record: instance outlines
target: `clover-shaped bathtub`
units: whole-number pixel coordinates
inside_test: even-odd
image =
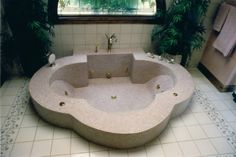
[[[145,144],[153,139],[161,133],[167,124],[170,118],[180,114],[185,110],[194,92],[194,85],[190,74],[181,66],[177,64],[172,64],[148,57],[145,53],[129,51],[127,52],[123,51],[111,54],[102,53],[92,54],[83,54],[66,57],[56,60],[55,66],[51,67],[46,65],[36,72],[30,81],[29,90],[34,106],[41,117],[47,121],[60,126],[72,129],[85,138],[96,143],[116,148],[130,148]]]

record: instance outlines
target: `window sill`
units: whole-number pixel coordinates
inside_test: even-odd
[[[162,21],[156,17],[154,16],[136,16],[138,15],[132,16],[96,16],[86,15],[84,16],[59,16],[56,21],[56,24],[107,24],[111,23],[122,24],[143,23],[144,24],[160,24]]]

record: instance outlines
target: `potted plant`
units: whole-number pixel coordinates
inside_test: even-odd
[[[12,34],[10,40],[7,40],[7,45],[13,45],[5,49],[6,53],[12,52],[10,56],[14,59],[19,58],[20,63],[26,76],[31,76],[42,66],[47,62],[45,55],[50,51],[50,47],[52,43],[51,40],[51,35],[53,35],[52,28],[52,23],[48,19],[47,5],[44,0],[3,0],[4,18],[9,25],[9,29]]]
[[[172,4],[167,11],[163,11],[160,15],[164,22],[164,24],[155,26],[152,33],[152,40],[154,52],[159,55],[167,54],[178,55],[182,55],[181,64],[184,66],[186,66],[188,60],[191,56],[192,51],[200,48],[204,40],[202,36],[205,32],[205,28],[203,24],[203,20],[206,14],[207,9],[210,3],[210,0],[173,0]]]

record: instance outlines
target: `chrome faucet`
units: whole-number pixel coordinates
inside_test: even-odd
[[[111,36],[110,36],[106,34],[105,34],[107,38],[108,42],[108,48],[107,49],[108,53],[111,53],[111,49],[114,42],[117,42],[118,39],[117,38],[114,32]]]

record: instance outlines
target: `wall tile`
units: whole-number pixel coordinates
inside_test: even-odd
[[[60,28],[61,34],[65,35],[63,34],[72,34],[73,33],[72,29],[72,25],[60,25]]]
[[[59,34],[61,34],[60,30],[61,32],[60,25],[55,25],[53,29],[54,33],[58,35]]]
[[[105,33],[109,33],[109,25],[107,24],[97,24],[97,33],[102,34],[106,35],[105,34]]]
[[[53,41],[52,51],[59,57],[67,56],[72,54],[72,49],[83,49],[87,48],[91,49],[95,49],[97,44],[99,49],[107,49],[107,41],[105,33],[110,34],[115,33],[117,37],[118,41],[113,45],[113,48],[142,48],[149,49],[151,41],[150,40],[150,33],[153,25],[133,24],[74,24],[72,25],[56,25],[54,29],[55,29],[55,37],[52,39]]]
[[[154,27],[154,25],[146,24],[144,24],[143,27],[143,33],[146,34],[151,34]]]
[[[120,24],[110,24],[109,27],[109,34],[112,35],[113,33],[118,34],[120,34],[121,30]]]
[[[73,30],[73,34],[84,34],[85,32],[85,25],[81,24],[76,24],[78,25],[72,25]]]
[[[151,35],[149,34],[142,34],[141,43],[151,43]]]
[[[75,34],[73,35],[74,39],[74,45],[81,45],[85,44],[85,34]]]
[[[142,35],[143,34],[133,34],[131,35],[131,39],[130,43],[135,44],[140,44],[141,43]],[[140,46],[139,45],[139,47],[140,47]]]
[[[133,24],[132,27],[132,33],[134,33],[141,34],[143,30],[143,25],[141,24]]]
[[[120,40],[120,44],[129,44],[131,39],[131,34],[127,34],[129,33],[125,34],[121,34],[119,40]]]
[[[130,24],[122,24],[121,27],[121,32],[122,34],[131,33],[132,29],[132,25]]]
[[[71,34],[66,34],[62,36],[61,37],[61,42],[62,44],[73,45],[74,44],[73,35]]]
[[[90,25],[85,25],[85,33],[88,34],[96,34],[97,33],[96,28],[97,30],[96,24],[88,24]]]
[[[85,34],[85,44],[88,45],[93,45],[91,44],[95,45],[96,43],[96,34]]]

